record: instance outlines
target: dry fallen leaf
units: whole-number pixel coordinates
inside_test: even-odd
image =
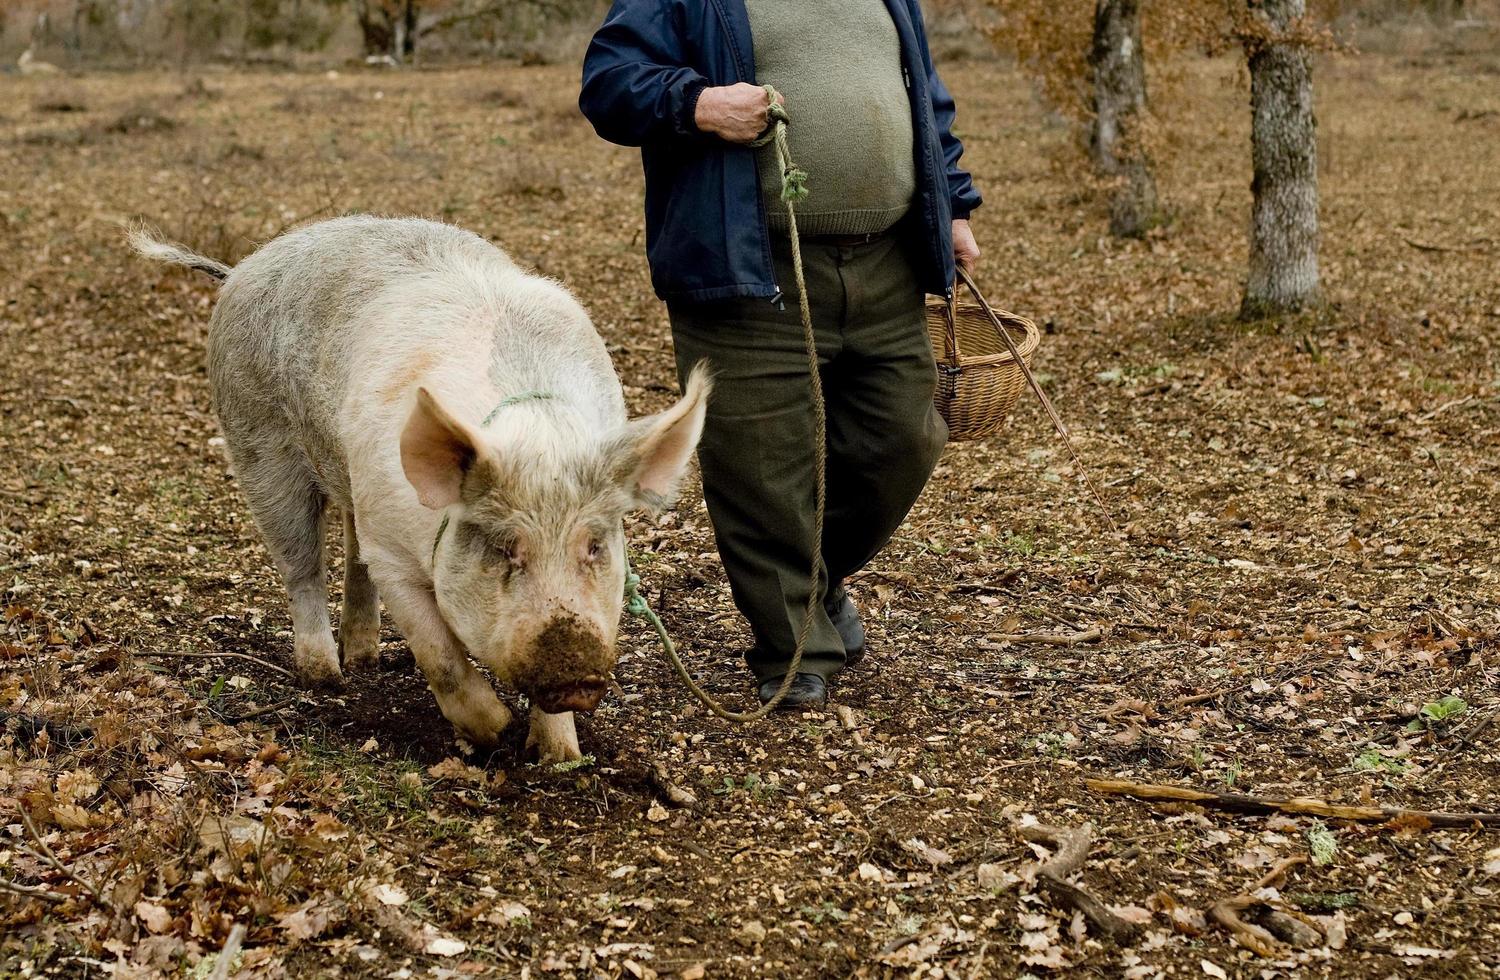
[[[447,957],[459,955],[467,949],[467,945],[463,942],[454,938],[440,935],[430,938],[424,947],[423,952],[432,955]]]
[[[171,914],[163,907],[147,900],[142,899],[134,904],[134,913],[152,933],[163,933],[171,926],[172,918]]]

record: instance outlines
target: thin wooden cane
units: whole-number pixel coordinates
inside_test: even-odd
[[[1015,342],[979,289],[973,278],[961,265],[955,268],[958,276],[974,297],[981,308],[992,322],[995,328],[1061,437],[1073,461],[1113,530],[1119,530],[1112,514],[1095,484],[1088,470],[1072,445],[1070,432],[1022,356]]]

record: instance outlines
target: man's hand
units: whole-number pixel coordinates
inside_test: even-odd
[[[699,129],[733,143],[744,144],[750,143],[762,134],[769,124],[768,111],[769,105],[765,87],[746,83],[737,83],[729,86],[704,88],[700,94],[695,111],[695,122]]]
[[[967,219],[955,219],[952,223],[952,237],[955,261],[967,272],[972,275],[981,252]]]

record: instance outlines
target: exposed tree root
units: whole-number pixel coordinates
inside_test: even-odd
[[[1084,888],[1067,882],[1066,878],[1081,868],[1085,861],[1093,838],[1093,825],[1086,823],[1080,827],[1071,829],[1037,824],[1018,826],[1017,833],[1026,840],[1045,844],[1054,848],[1054,855],[1038,867],[1037,878],[1042,890],[1059,904],[1082,913],[1099,932],[1122,944],[1128,944],[1140,934],[1140,927],[1118,916]]]
[[[1267,798],[1242,794],[1220,793],[1164,784],[1150,784],[1114,779],[1085,779],[1085,786],[1101,794],[1125,796],[1151,801],[1159,800],[1196,803],[1208,807],[1246,814],[1286,813],[1362,822],[1382,822],[1399,819],[1419,824],[1424,820],[1429,826],[1443,827],[1500,829],[1500,813],[1484,812],[1463,813],[1335,804],[1309,797]]]
[[[1249,895],[1238,895],[1218,901],[1208,910],[1209,917],[1226,928],[1240,945],[1263,957],[1277,956],[1280,944],[1274,935],[1262,927],[1244,921],[1238,913],[1261,902]]]

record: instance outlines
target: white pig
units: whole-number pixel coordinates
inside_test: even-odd
[[[528,697],[532,706],[528,742],[545,762],[580,758],[572,711],[594,709],[610,682],[625,574],[624,515],[635,508],[658,509],[671,498],[701,434],[710,384],[704,368],[693,371],[682,400],[658,415],[627,422],[621,388],[601,339],[578,302],[558,283],[527,273],[488,241],[455,227],[424,220],[347,217],[313,224],[275,239],[233,268],[136,231],[131,242],[144,256],[193,267],[224,281],[209,326],[207,355],[212,392],[236,475],[288,591],[298,673],[309,684],[341,684],[343,670],[369,669],[377,660],[380,600],[408,642],[443,713],[470,743],[490,747],[513,717],[470,658]],[[343,512],[346,576],[338,642],[328,618],[323,521],[331,501]]]

